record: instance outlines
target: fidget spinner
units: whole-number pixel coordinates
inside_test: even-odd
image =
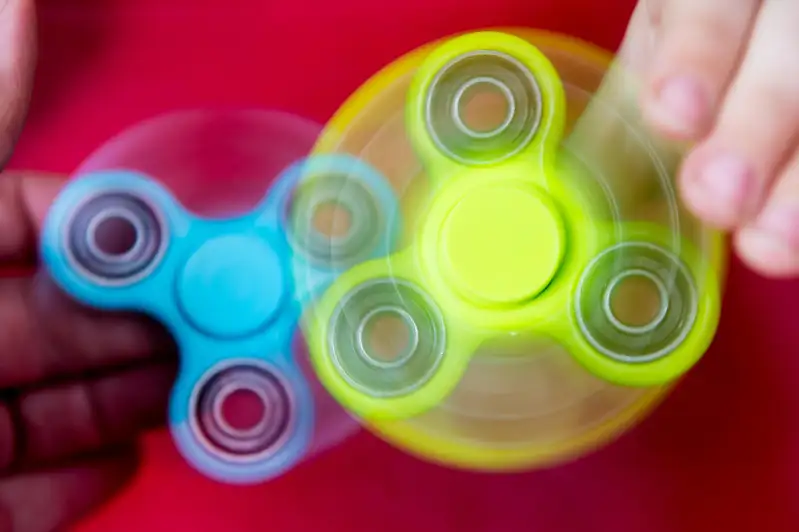
[[[180,373],[171,395],[169,421],[174,440],[187,459],[209,477],[232,483],[255,483],[281,474],[310,452],[323,409],[295,351],[296,326],[303,307],[336,277],[338,270],[390,251],[396,236],[396,198],[386,181],[370,166],[352,157],[335,155],[299,158],[311,148],[319,130],[297,128],[296,119],[277,113],[198,113],[180,114],[157,120],[112,142],[71,180],[52,205],[43,230],[41,252],[48,272],[62,289],[81,302],[100,309],[139,311],[157,318],[173,334],[180,351]],[[182,174],[174,189],[205,186],[194,195],[217,203],[229,190],[243,187],[248,207],[244,213],[209,216],[190,211],[164,183],[170,183],[170,173]],[[348,234],[331,236],[318,230],[313,220],[315,210],[329,195],[358,199]],[[245,426],[235,424],[226,411],[226,402],[243,391],[258,398],[261,413]],[[261,200],[252,206],[254,186],[245,183],[259,183]],[[204,173],[212,173],[215,184],[195,181]],[[304,194],[299,185],[313,186],[313,195]],[[264,197],[264,184],[275,179]]]
[[[352,266],[335,279],[309,310],[305,326],[312,361],[325,388],[377,433],[416,454],[458,466],[483,469],[523,469],[559,461],[609,439],[646,413],[705,353],[718,326],[723,255],[722,235],[702,226],[679,206],[665,159],[640,131],[632,131],[624,113],[585,107],[609,66],[607,55],[579,41],[526,30],[476,32],[437,42],[406,55],[373,77],[341,107],[315,149],[315,154],[350,154],[368,162],[401,189],[405,224],[402,244],[396,251]],[[630,147],[636,142],[647,168],[625,169]],[[625,143],[611,142],[615,129],[624,133]]]

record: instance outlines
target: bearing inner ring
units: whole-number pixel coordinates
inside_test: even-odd
[[[290,212],[290,233],[295,244],[312,261],[334,267],[346,267],[366,259],[378,240],[385,224],[377,200],[368,188],[357,179],[345,174],[318,175],[302,185],[295,193]],[[346,210],[350,216],[350,223],[344,236],[332,236],[324,234],[315,227],[315,216],[320,208],[328,204],[333,204]]]
[[[491,77],[484,76],[471,79],[463,84],[456,93],[453,99],[451,112],[453,121],[460,131],[465,134],[475,138],[489,138],[500,134],[511,125],[515,112],[515,102],[512,91],[501,81]],[[468,126],[465,122],[462,115],[463,99],[468,91],[480,85],[490,85],[498,89],[502,94],[508,106],[506,115],[498,126],[487,131],[478,131]]]
[[[395,306],[383,306],[375,309],[369,312],[363,317],[356,333],[358,354],[368,363],[378,367],[387,368],[397,367],[401,366],[407,362],[419,346],[419,330],[411,315],[405,309]],[[398,316],[406,327],[409,333],[409,345],[396,357],[392,360],[382,360],[374,356],[367,345],[369,343],[366,338],[369,333],[368,329],[371,322],[375,319],[387,314]]]
[[[290,436],[293,419],[293,400],[287,383],[276,373],[265,367],[253,364],[240,363],[209,372],[209,376],[197,384],[192,402],[193,426],[195,434],[209,453],[228,460],[255,462],[278,451]],[[264,409],[261,418],[248,428],[236,428],[226,418],[223,410],[225,401],[241,390],[255,394]]]
[[[682,343],[693,327],[698,311],[698,295],[694,280],[685,264],[673,253],[659,246],[645,242],[625,242],[608,248],[595,257],[584,271],[578,284],[575,303],[576,318],[583,335],[594,348],[605,356],[624,363],[642,363],[655,361],[668,355]],[[632,276],[644,277],[653,283],[659,292],[660,306],[655,317],[643,326],[632,326],[622,323],[613,313],[610,302],[613,292],[621,281]]]
[[[432,299],[416,285],[403,280],[377,279],[358,286],[344,297],[331,318],[328,341],[332,360],[342,377],[353,387],[374,397],[397,397],[411,393],[428,381],[440,364],[444,353],[446,342],[443,317]],[[384,362],[369,352],[364,337],[368,323],[379,313],[390,313],[400,317],[409,330],[411,336],[408,347],[402,355],[393,360]]]
[[[133,260],[140,252],[145,243],[143,235],[146,231],[145,225],[132,213],[128,210],[123,208],[107,208],[99,213],[91,219],[87,232],[87,240],[86,244],[92,254],[107,263],[124,263]],[[109,253],[103,250],[102,246],[98,240],[98,232],[102,224],[114,219],[121,220],[128,223],[133,229],[135,233],[135,239],[133,245],[125,252],[118,254]]]
[[[669,308],[669,291],[664,282],[657,276],[646,270],[640,269],[631,269],[620,272],[612,279],[605,291],[602,302],[604,311],[608,320],[612,323],[614,327],[624,332],[631,334],[645,334],[650,332],[657,328],[667,316]],[[644,278],[653,284],[658,293],[659,307],[657,313],[648,323],[637,326],[630,325],[625,323],[617,317],[612,307],[612,299],[615,291],[625,280],[636,277]]]
[[[433,80],[427,92],[425,104],[425,115],[427,130],[437,148],[448,157],[463,164],[474,165],[496,164],[517,154],[530,144],[537,132],[542,118],[542,97],[540,87],[530,70],[512,56],[500,52],[485,50],[461,55],[442,68]],[[483,132],[476,131],[464,123],[460,111],[462,98],[467,91],[480,84],[490,85],[500,90],[508,103],[508,111],[502,123],[491,131]]]

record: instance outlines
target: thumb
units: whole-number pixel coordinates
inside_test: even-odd
[[[36,54],[36,21],[34,0],[0,0],[0,169],[4,166],[10,156],[23,124],[32,88]]]

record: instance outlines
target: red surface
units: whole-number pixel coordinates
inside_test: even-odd
[[[799,284],[766,282],[733,264],[721,331],[711,352],[668,402],[639,428],[605,450],[570,465],[548,471],[512,476],[478,475],[444,469],[412,459],[364,434],[271,484],[247,489],[218,486],[187,469],[163,433],[147,439],[147,461],[131,489],[83,525],[83,532],[166,531],[404,531],[418,529],[438,531],[602,531],[659,532],[713,530],[799,531],[799,356],[799,330],[796,326]],[[68,172],[111,134],[139,120],[170,109],[231,103],[276,107],[325,120],[353,89],[388,61],[426,41],[458,30],[504,24],[535,26],[570,33],[612,48],[619,40],[632,1],[558,0],[337,0],[52,0],[42,4],[42,60],[32,116],[14,163],[24,167]]]

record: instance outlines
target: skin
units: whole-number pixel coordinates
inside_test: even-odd
[[[176,369],[173,345],[163,329],[140,317],[96,313],[72,303],[45,278],[33,274],[0,277],[0,532],[49,532],[63,529],[114,495],[134,475],[137,465],[136,438],[142,431],[163,423],[169,391]],[[35,14],[32,0],[0,0],[0,110],[0,165],[8,160],[23,123],[31,89],[35,59]],[[62,177],[6,171],[0,178],[0,269],[12,266],[34,272],[38,230],[48,207],[63,183]]]
[[[708,223],[732,232],[738,256],[755,271],[771,277],[793,277],[799,273],[799,64],[794,53],[799,45],[799,2],[781,0],[642,0],[635,11],[621,53],[625,61],[645,82],[638,99],[645,121],[663,136],[692,146],[679,171],[679,185],[683,201],[694,213]]]
[[[799,1],[778,0],[642,0],[633,16],[619,57],[645,83],[633,97],[644,122],[664,138],[692,145],[679,170],[678,178],[683,201],[702,220],[732,231],[739,256],[764,275],[788,277],[799,273],[799,63],[791,52],[799,47]],[[168,394],[175,372],[174,347],[163,329],[139,317],[96,313],[71,303],[42,276],[0,277],[0,532],[47,532],[62,529],[108,499],[129,481],[138,464],[133,442],[142,431],[163,422]],[[23,124],[32,84],[35,61],[35,14],[32,0],[0,0],[0,168],[8,160]],[[37,232],[48,207],[64,181],[59,177],[6,171],[0,182],[0,266],[24,264],[34,271]],[[610,88],[621,105],[629,105],[630,93]]]

